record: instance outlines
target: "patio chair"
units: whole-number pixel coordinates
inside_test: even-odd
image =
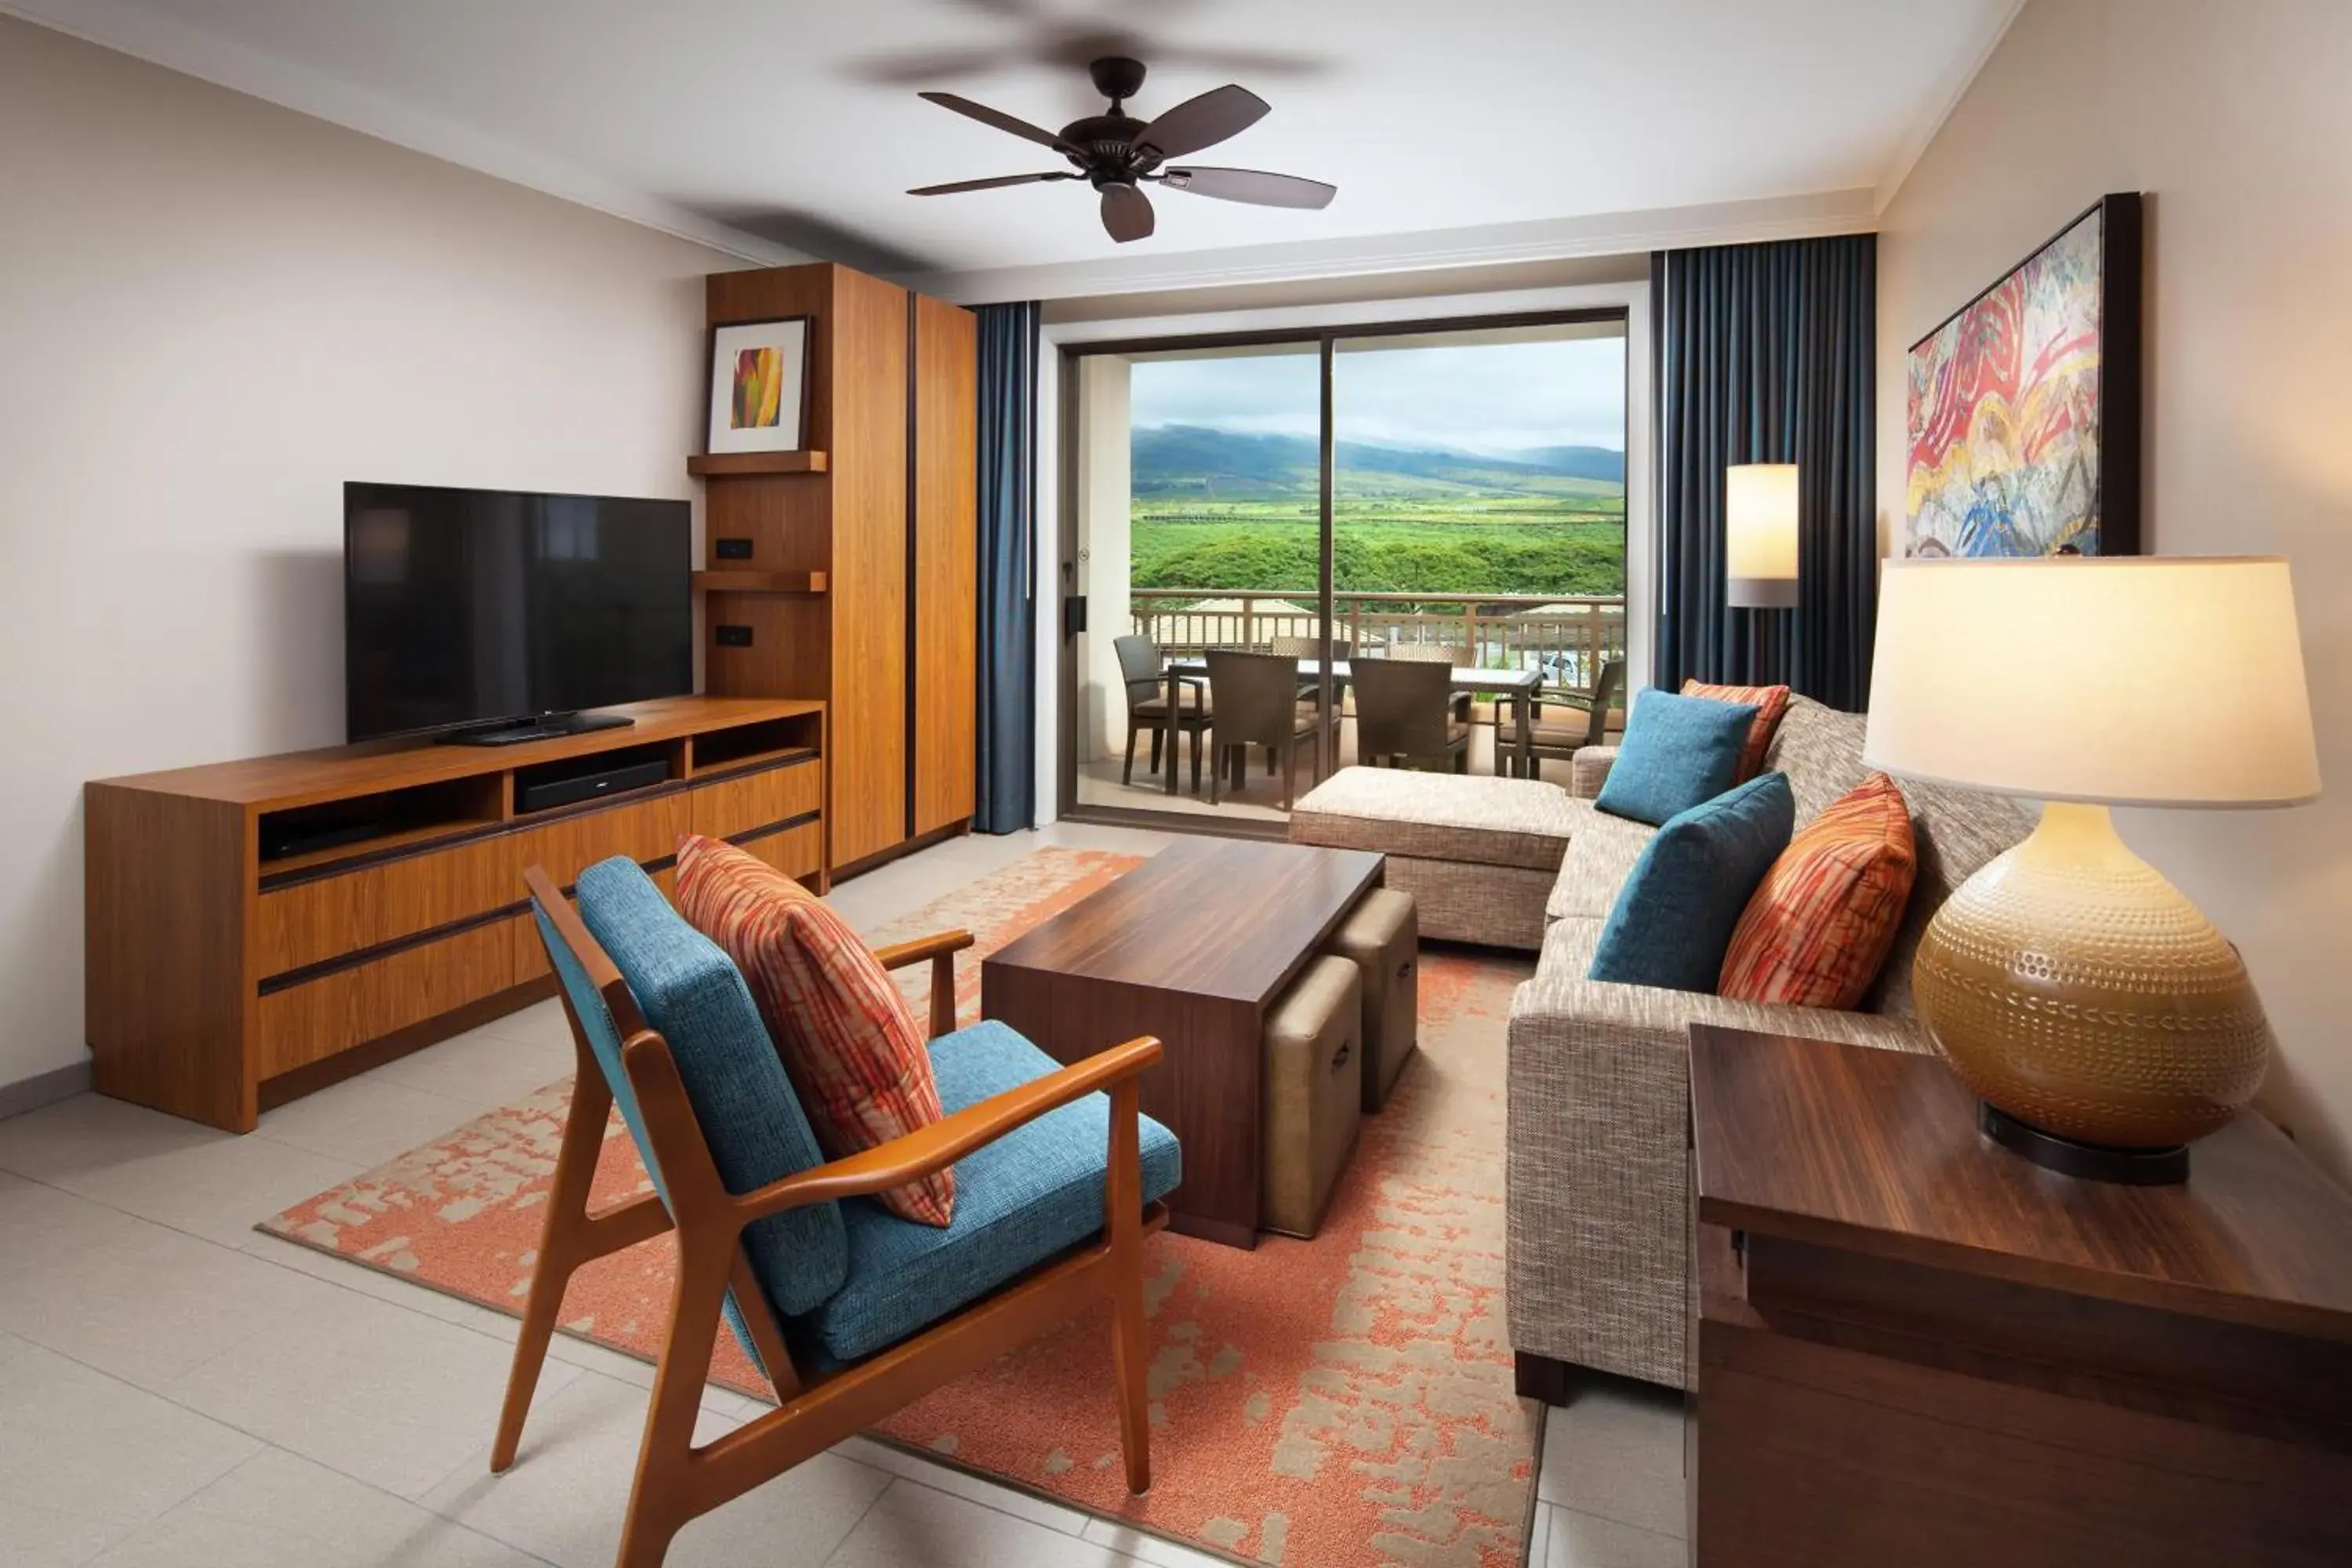
[[[1547,724],[1538,719],[1531,731],[1530,766],[1536,775],[1540,775],[1542,761],[1548,757],[1571,762],[1579,749],[1604,744],[1609,713],[1622,694],[1625,677],[1625,661],[1619,659],[1604,662],[1589,696],[1590,710],[1568,710],[1564,722]],[[1576,693],[1577,700],[1583,700],[1587,694]]]
[[[1283,775],[1282,809],[1288,811],[1296,793],[1296,757],[1300,741],[1315,742],[1314,775],[1322,776],[1321,714],[1300,702],[1298,658],[1250,651],[1211,649],[1205,656],[1216,722],[1211,748],[1210,804],[1217,805],[1227,760],[1234,762],[1233,786],[1237,791],[1244,784],[1250,747],[1268,748],[1271,766],[1278,763]]]
[[[1160,770],[1163,741],[1167,733],[1168,707],[1164,656],[1149,637],[1132,633],[1113,639],[1125,686],[1128,718],[1128,733],[1121,784],[1130,786],[1137,734],[1147,726],[1151,730],[1150,772],[1155,774]],[[1179,674],[1177,726],[1190,736],[1192,786],[1196,795],[1201,788],[1202,735],[1213,724],[1212,706],[1204,677]],[[1172,755],[1167,760],[1171,769],[1176,763]]]
[[[1356,707],[1357,752],[1360,763],[1383,767],[1393,762],[1441,771],[1467,772],[1469,728],[1452,704],[1451,669],[1429,660],[1388,658],[1354,666],[1353,681]]]
[[[1269,651],[1276,655],[1304,659],[1322,658],[1321,639],[1311,637],[1276,637],[1270,639]],[[1302,673],[1299,683],[1300,700],[1320,708],[1320,679],[1308,677]],[[1351,658],[1352,645],[1346,637],[1334,636],[1331,645],[1331,655],[1334,660]],[[1335,682],[1335,699],[1339,699],[1344,710],[1344,682]]]
[[[1388,649],[1387,657],[1391,660],[1429,664],[1443,664],[1452,669],[1466,660],[1465,650],[1442,644],[1418,643],[1400,643]],[[1473,694],[1468,692],[1452,693],[1451,700],[1456,721],[1466,724],[1472,721]]]
[[[1149,1487],[1149,1397],[1141,1240],[1167,1222],[1162,1198],[1181,1175],[1175,1139],[1139,1112],[1139,1078],[1162,1057],[1159,1041],[1141,1037],[1064,1068],[1001,1023],[954,1029],[953,954],[973,940],[955,931],[880,951],[886,968],[931,962],[930,1051],[945,1119],[866,1151],[825,1163],[740,974],[719,949],[688,925],[633,860],[616,857],[580,874],[576,910],[538,866],[524,877],[572,1032],[577,1073],[489,1468],[510,1467],[569,1280],[586,1263],[676,1230],[677,1276],[618,1552],[618,1568],[657,1568],[680,1527],[1107,1299],[1126,1486],[1139,1495]],[[693,1434],[722,1317],[781,1401],[779,1406],[699,1447]],[[656,1190],[593,1213],[587,1207],[609,1114],[615,1101]],[[897,1218],[868,1196],[954,1165],[958,1184],[953,1224],[942,1229]]]

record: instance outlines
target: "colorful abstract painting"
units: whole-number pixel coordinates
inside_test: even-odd
[[[2006,557],[2111,553],[2135,546],[2102,533],[2105,520],[2103,357],[2107,348],[2105,225],[2096,207],[1910,351],[1906,556]],[[2136,321],[2114,328],[2137,332]]]
[[[706,452],[719,454],[800,450],[803,446],[811,317],[725,324],[712,329]]]
[[[740,350],[736,357],[730,427],[737,429],[774,427],[778,422],[782,387],[781,351],[772,345]]]

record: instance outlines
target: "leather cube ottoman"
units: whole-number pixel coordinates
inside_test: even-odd
[[[1260,1227],[1311,1238],[1358,1134],[1362,1096],[1362,988],[1356,964],[1346,959],[1327,953],[1311,959],[1268,1012],[1265,1027]]]
[[[1364,1060],[1360,1106],[1367,1113],[1380,1111],[1405,1062],[1416,1047],[1418,921],[1415,901],[1410,893],[1381,888],[1369,892],[1348,915],[1328,942],[1328,951],[1357,964],[1362,989]]]

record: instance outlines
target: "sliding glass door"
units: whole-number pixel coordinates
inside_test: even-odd
[[[1064,590],[1085,603],[1068,620],[1062,798],[1075,816],[1213,815],[1240,831],[1280,832],[1287,799],[1335,768],[1360,762],[1493,772],[1519,766],[1520,712],[1572,704],[1625,644],[1625,317],[1612,310],[1541,319],[1108,345],[1066,353]],[[1358,683],[1356,661],[1390,659],[1450,670]],[[1268,707],[1276,685],[1296,732]],[[1360,733],[1360,707],[1369,700],[1372,727]]]

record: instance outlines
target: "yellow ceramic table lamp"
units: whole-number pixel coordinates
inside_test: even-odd
[[[1901,777],[2042,800],[2037,830],[1963,883],[1928,925],[1912,980],[1921,1021],[1961,1080],[1980,1098],[1987,1134],[2043,1165],[2097,1179],[2147,1183],[2185,1180],[2189,1142],[2224,1125],[2259,1089],[2271,1044],[2267,1024],[2237,952],[2183,895],[2121,841],[2109,806],[2212,807],[2288,805],[2315,798],[2320,784],[2288,568],[2283,558],[2119,558],[1889,562],[1883,576],[1864,763]]]

